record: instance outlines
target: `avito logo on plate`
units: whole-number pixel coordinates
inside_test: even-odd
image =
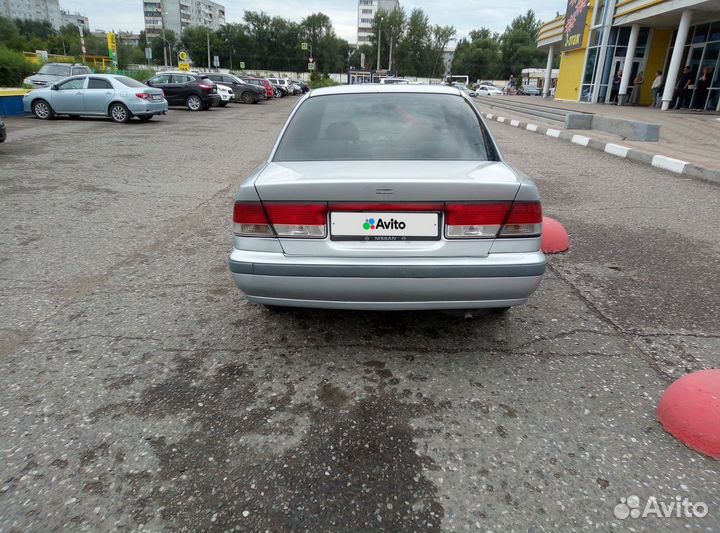
[[[369,218],[364,221],[363,227],[365,230],[386,229],[398,229],[402,230],[406,229],[406,222],[396,220],[393,218],[385,222],[382,218],[378,218],[377,223],[374,218]]]

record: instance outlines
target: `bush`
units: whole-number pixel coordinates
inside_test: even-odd
[[[312,89],[335,86],[339,84],[332,80],[327,74],[320,76],[321,75],[314,76],[313,73],[308,86]]]
[[[36,72],[40,67],[27,61],[22,53],[11,50],[3,46],[0,46],[0,87],[21,87],[24,78]]]
[[[154,76],[157,73],[153,70],[149,69],[145,69],[141,70],[125,71],[123,73],[124,75],[144,83],[147,80]]]

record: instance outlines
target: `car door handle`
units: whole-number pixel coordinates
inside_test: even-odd
[[[105,94],[113,94],[113,91],[106,91]]]
[[[83,91],[79,91],[74,94],[78,95],[82,95],[83,93]]]

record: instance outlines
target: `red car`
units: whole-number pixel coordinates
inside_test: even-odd
[[[240,78],[244,81],[251,84],[259,86],[264,87],[266,91],[266,99],[270,99],[274,97],[274,91],[272,86],[268,79],[261,78],[246,77],[244,78]]]

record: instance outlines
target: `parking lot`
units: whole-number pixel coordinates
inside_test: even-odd
[[[0,531],[246,531],[250,532],[617,531],[720,531],[720,463],[692,451],[663,431],[656,419],[656,404],[669,383],[693,369],[720,367],[719,188],[499,124],[489,124],[509,163],[537,180],[546,214],[562,221],[572,235],[570,253],[552,256],[547,276],[528,304],[501,315],[460,316],[433,312],[272,311],[246,302],[229,277],[226,258],[231,245],[233,196],[242,177],[265,159],[297,97],[194,113],[178,107],[148,123],[115,124],[102,119],[7,119],[8,141],[0,146],[0,310],[0,453],[3,471],[0,487]],[[677,496],[708,505],[705,518],[615,518],[614,506],[631,495],[673,503]]]

